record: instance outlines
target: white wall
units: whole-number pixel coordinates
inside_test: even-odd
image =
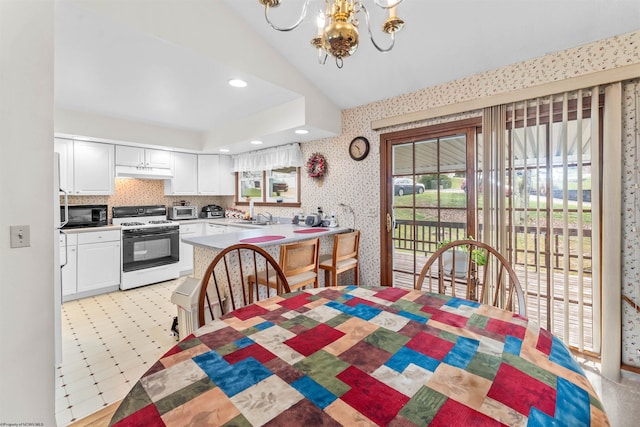
[[[53,199],[52,190],[53,160],[53,146],[51,142],[53,131],[53,0],[0,0],[0,192],[2,207],[0,214],[0,317],[1,333],[0,356],[0,423],[41,423],[46,426],[55,425],[54,394],[53,289]],[[14,249],[9,248],[9,225],[25,225],[31,226],[31,247]]]

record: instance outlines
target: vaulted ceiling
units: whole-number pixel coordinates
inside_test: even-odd
[[[369,40],[364,19],[360,19],[360,46],[353,56],[344,60],[344,68],[338,69],[330,57],[324,65],[319,65],[317,51],[308,43],[315,34],[315,16],[324,2],[311,0],[308,15],[298,29],[285,33],[272,30],[264,20],[264,10],[256,0],[56,0],[55,43],[55,108],[199,133],[205,152],[226,148],[232,153],[256,149],[248,141],[260,139],[268,146],[319,139],[341,133],[341,110],[395,96],[542,55],[640,29],[640,2],[636,0],[485,0],[405,0],[398,8],[398,15],[406,21],[405,28],[397,34],[395,49],[386,53],[377,52]],[[273,20],[284,26],[294,21],[304,1],[282,0],[282,6],[272,10]],[[370,12],[374,37],[383,47],[389,43],[379,28],[384,19],[383,11],[370,0],[363,0]],[[227,80],[238,77],[245,79],[249,86],[241,90],[230,87]],[[306,135],[296,135],[292,131],[302,128],[311,131]]]

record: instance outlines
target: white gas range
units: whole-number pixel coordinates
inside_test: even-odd
[[[172,279],[179,277],[179,271],[177,265],[179,258],[179,224],[166,219],[166,207],[162,205],[148,205],[146,206],[121,206],[112,208],[112,221],[114,225],[120,225],[122,229],[122,271],[120,288],[124,290]]]

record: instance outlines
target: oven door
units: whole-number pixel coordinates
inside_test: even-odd
[[[123,271],[127,272],[179,262],[179,227],[161,227],[154,228],[123,230]]]

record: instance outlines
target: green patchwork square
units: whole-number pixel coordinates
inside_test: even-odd
[[[334,394],[339,397],[350,390],[350,386],[335,377],[351,365],[324,351],[320,350],[303,360],[293,365],[297,369],[308,376]]]
[[[450,332],[442,330],[438,335],[438,337],[444,340],[454,343],[456,342],[459,336]]]
[[[252,424],[241,414],[240,414],[223,425],[221,426],[223,427],[252,427]]]
[[[118,407],[112,418],[113,424],[136,412],[152,403],[151,399],[141,384],[137,382],[127,396]]]
[[[502,358],[484,353],[477,352],[465,369],[467,371],[474,374],[489,380],[493,380],[502,362]]]
[[[394,354],[408,342],[411,338],[397,333],[384,328],[379,328],[371,334],[366,337],[364,341],[388,352]]]
[[[431,314],[430,314],[420,310],[423,308],[423,305],[415,303],[414,302],[400,299],[395,302],[390,306],[398,310],[403,311],[414,314],[421,317],[427,318],[427,319],[431,317]]]
[[[428,387],[423,386],[398,413],[417,425],[425,426],[430,424],[442,406],[449,399],[444,395]]]
[[[216,387],[216,385],[207,377],[188,385],[188,386],[173,393],[161,399],[155,403],[156,408],[161,415],[162,415],[187,402],[205,392]]]
[[[279,323],[279,326],[283,328],[288,330],[295,326],[301,325],[307,329],[311,329],[321,323],[308,317],[303,315],[299,315],[291,319]]]
[[[475,314],[472,314],[467,322],[468,327],[469,326],[474,326],[485,330],[489,320],[489,317],[483,315],[479,315],[474,313]]]
[[[324,323],[328,326],[334,328],[352,318],[352,317],[344,313],[342,313],[325,322]]]

